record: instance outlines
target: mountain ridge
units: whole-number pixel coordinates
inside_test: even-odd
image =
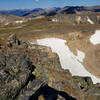
[[[52,13],[57,14],[55,13],[60,13],[71,14],[79,12],[100,12],[100,6],[99,5],[97,6],[66,6],[61,8],[59,7],[45,8],[41,8],[27,9],[19,9],[5,10],[0,10],[0,14],[14,15],[17,16],[27,16],[31,14],[38,13],[40,13],[41,10],[43,13],[42,15],[46,16],[47,15],[52,15]]]

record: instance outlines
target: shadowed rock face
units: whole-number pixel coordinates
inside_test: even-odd
[[[100,84],[93,85],[91,79],[86,77],[81,77],[77,76],[73,77],[72,76],[68,70],[63,70],[61,67],[58,56],[55,54],[51,52],[50,48],[34,45],[30,45],[26,43],[27,44],[27,48],[26,46],[23,46],[23,42],[19,40],[14,36],[7,44],[7,45],[2,46],[0,50],[0,96],[0,100],[77,100],[99,100],[100,96]],[[13,41],[15,40],[20,42],[20,44],[17,44],[17,42],[10,42]],[[8,46],[9,43],[12,43],[12,46]]]
[[[29,99],[30,100],[40,100],[38,99],[40,95],[43,95],[44,99],[45,100],[76,100],[76,99],[70,96],[66,93],[62,91],[59,91],[48,86],[49,85],[43,85],[45,86],[41,86]],[[61,99],[60,97],[61,95]]]

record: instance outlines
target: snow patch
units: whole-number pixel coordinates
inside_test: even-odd
[[[25,21],[21,20],[19,20],[14,22],[17,24],[21,24]]]
[[[5,23],[5,26],[9,25],[9,23]]]
[[[37,40],[37,44],[40,45],[47,46],[51,48],[52,50],[52,52],[54,52],[58,54],[62,68],[65,69],[69,69],[73,76],[75,75],[78,76],[87,76],[91,77],[92,80],[94,84],[96,83],[100,83],[100,79],[95,77],[95,76],[88,72],[82,64],[81,62],[83,62],[84,57],[85,59],[85,54],[82,52],[78,50],[77,52],[77,56],[76,56],[72,53],[67,45],[65,45],[66,41],[67,40],[64,40],[56,38],[47,38],[43,39]]]
[[[78,16],[77,19],[78,24],[80,24],[81,18],[82,17]]]
[[[87,20],[90,24],[94,24],[92,20],[88,17],[87,16]]]
[[[58,19],[57,18],[53,18],[52,21],[53,22],[58,22]]]
[[[95,45],[100,44],[100,30],[96,30],[95,34],[91,36],[90,41],[91,43]]]

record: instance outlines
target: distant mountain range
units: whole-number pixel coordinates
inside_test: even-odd
[[[13,10],[1,10],[0,13],[1,14],[11,15],[20,16],[34,17],[41,16],[50,16],[54,15],[58,13],[65,14],[72,14],[84,12],[100,12],[100,6],[88,6],[90,7],[86,6],[65,6],[67,7],[59,8],[60,7],[47,8],[43,9],[43,8],[27,9],[23,9]]]
[[[67,6],[63,8],[59,11],[59,13],[68,14],[73,14],[83,12],[100,12],[100,6],[89,6],[91,7],[85,6],[87,7],[83,6]]]
[[[51,16],[56,14],[61,8],[53,7],[55,8],[47,8],[45,9],[37,8],[28,13],[24,14],[23,16],[31,17],[44,16]]]
[[[13,15],[18,16],[22,16],[26,13],[30,12],[32,10],[28,9],[16,9],[18,10],[14,9],[16,10],[2,10],[1,9],[0,14]]]
[[[61,9],[61,8],[54,7],[52,8],[48,8],[44,9],[40,8],[30,9],[19,9],[15,10],[17,9],[13,10],[2,10],[1,9],[0,14],[12,15],[19,16],[26,16],[32,14],[35,16],[37,15],[44,15],[48,15],[52,13],[56,13],[57,11]],[[36,14],[36,15],[35,15],[35,14]]]

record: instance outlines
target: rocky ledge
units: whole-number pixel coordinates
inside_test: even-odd
[[[93,84],[91,78],[87,77],[72,76],[70,72],[68,70],[64,70],[62,69],[59,61],[59,57],[54,53],[52,53],[51,49],[46,47],[28,43],[21,41],[16,38],[16,36],[11,36],[6,44],[0,45],[0,100],[100,100],[100,84]]]

